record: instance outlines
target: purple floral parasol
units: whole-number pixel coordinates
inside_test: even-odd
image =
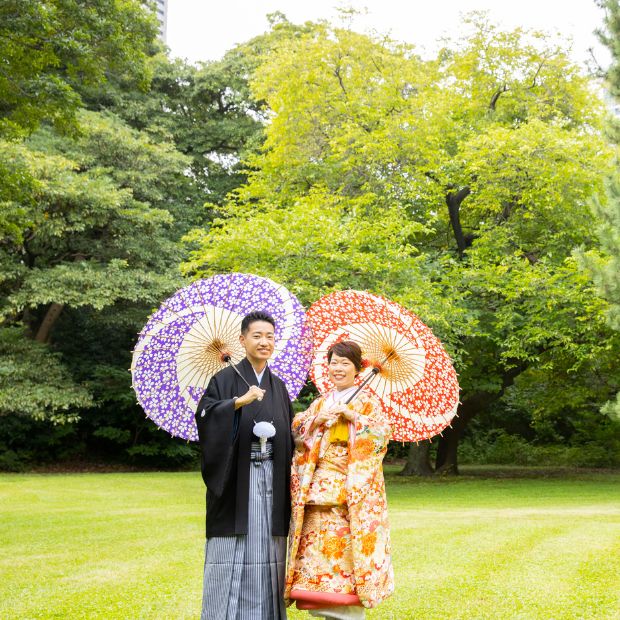
[[[198,436],[193,417],[199,401],[211,377],[226,365],[225,356],[229,355],[232,364],[237,363],[246,355],[239,342],[240,326],[243,316],[253,311],[266,311],[275,319],[275,351],[269,362],[270,369],[285,382],[290,397],[294,400],[305,383],[312,359],[312,339],[303,308],[294,295],[270,279],[247,274],[233,273],[196,281],[175,293],[151,316],[139,336],[132,358],[132,383],[139,402],[149,418],[172,435],[197,442]]]

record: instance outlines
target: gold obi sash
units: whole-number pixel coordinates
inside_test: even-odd
[[[306,503],[317,505],[341,505],[346,504],[346,488],[348,457],[348,446],[337,443],[331,443],[323,456],[318,460],[310,486]]]
[[[341,442],[347,442],[349,435],[348,422],[344,419],[341,416],[336,423],[329,429],[329,438],[330,442],[334,443]]]

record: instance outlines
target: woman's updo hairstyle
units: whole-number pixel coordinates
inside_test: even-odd
[[[362,351],[359,345],[353,341],[342,341],[334,344],[328,349],[327,356],[328,363],[331,362],[332,357],[334,354],[340,357],[345,357],[353,363],[358,373],[362,370],[363,366],[362,359]]]

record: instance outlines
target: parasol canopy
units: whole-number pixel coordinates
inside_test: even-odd
[[[456,373],[449,357],[442,345],[432,332],[415,314],[396,303],[379,296],[361,291],[347,290],[330,293],[312,304],[307,315],[313,335],[314,349],[311,377],[320,392],[325,393],[332,389],[328,374],[327,352],[332,345],[343,340],[351,340],[360,345],[367,370],[362,372],[357,380],[359,385],[371,373],[377,375],[369,380],[365,389],[377,396],[390,418],[392,429],[392,439],[399,441],[419,441],[431,438],[450,425],[459,405],[459,387]]]
[[[132,358],[132,384],[140,404],[149,418],[172,435],[197,442],[198,437],[194,416],[199,401],[211,377],[229,363],[235,364],[245,357],[245,352],[239,341],[241,321],[245,315],[253,311],[268,312],[275,320],[275,349],[268,366],[286,385],[290,398],[294,399],[304,385],[311,362],[312,342],[303,307],[287,289],[269,279],[249,274],[234,273],[217,275],[210,278],[196,281],[178,291],[162,303],[160,307],[149,319],[140,333]]]

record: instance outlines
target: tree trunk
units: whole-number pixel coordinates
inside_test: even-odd
[[[444,430],[439,440],[434,473],[446,475],[458,475],[458,445],[465,429],[471,420],[481,411],[489,407],[489,405],[502,397],[507,387],[513,384],[516,377],[527,368],[527,364],[521,363],[505,371],[502,377],[502,387],[496,392],[482,392],[473,394],[464,399],[459,406],[456,417],[450,427]]]
[[[457,454],[460,440],[468,424],[480,411],[484,411],[489,405],[502,397],[507,387],[511,386],[519,375],[528,367],[522,362],[505,371],[502,377],[502,387],[496,392],[479,392],[469,395],[459,406],[456,417],[453,422],[451,427],[447,428],[439,439],[439,443],[437,447],[437,457],[435,461],[435,473],[451,476],[456,476],[459,472]]]
[[[464,430],[469,422],[479,410],[467,406],[468,402],[467,400],[459,406],[458,417],[454,419],[452,426],[445,429],[439,439],[435,467],[436,474],[445,475],[458,475],[458,446]]]
[[[458,408],[457,415],[453,421],[452,425],[444,430],[439,440],[435,466],[436,473],[444,475],[458,475],[458,445],[468,424],[479,412],[484,410],[493,402],[499,399],[504,394],[505,387],[497,392],[493,393],[484,392],[473,394],[464,399]]]
[[[412,443],[409,448],[408,457],[404,467],[400,474],[410,476],[430,476],[434,474],[430,459],[430,453],[431,441],[424,441],[419,443]]]
[[[465,238],[460,221],[460,206],[465,199],[471,192],[470,187],[465,187],[456,192],[449,192],[445,198],[454,235],[456,241],[459,254],[462,257],[470,242]]]
[[[36,341],[43,343],[48,343],[52,329],[60,316],[64,307],[64,304],[53,302],[49,307],[37,332],[35,338]]]
[[[496,392],[482,392],[469,395],[459,406],[457,414],[453,421],[451,426],[445,429],[439,438],[434,473],[429,457],[431,442],[424,442],[417,444],[411,444],[407,461],[400,475],[408,475],[429,476],[434,474],[445,475],[458,475],[458,445],[469,422],[480,412],[488,408],[490,404],[502,397],[507,387],[513,384],[516,377],[525,369],[527,365],[521,364],[513,367],[505,372],[502,378],[502,387]]]

